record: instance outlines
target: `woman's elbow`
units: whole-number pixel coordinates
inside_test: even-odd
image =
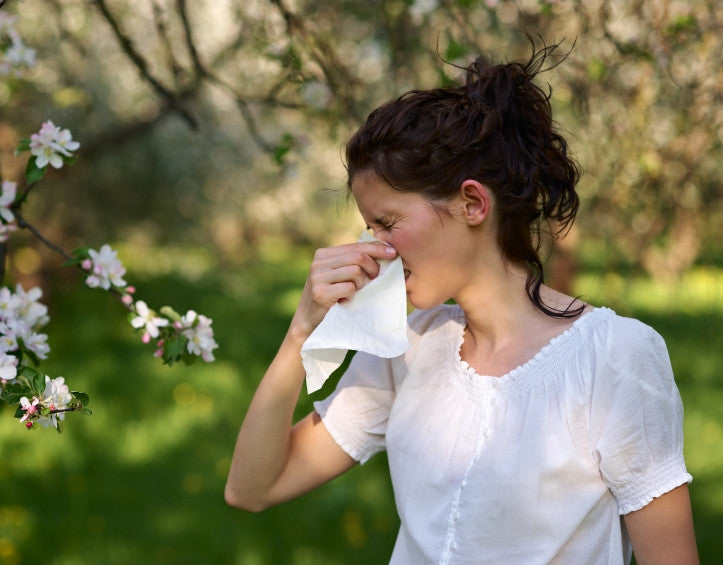
[[[229,506],[249,512],[257,513],[267,509],[272,505],[256,497],[249,496],[239,492],[228,483],[227,482],[224,492],[224,497],[225,501]]]

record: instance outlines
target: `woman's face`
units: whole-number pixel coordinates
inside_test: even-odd
[[[450,213],[435,207],[423,196],[417,193],[396,191],[372,172],[365,172],[355,176],[351,184],[351,189],[361,214],[376,238],[394,247],[402,259],[404,267],[407,295],[410,302],[415,308],[426,309],[436,306],[455,296],[468,279],[470,253],[477,250],[471,249],[471,239],[467,224],[454,218],[454,201],[444,205]]]

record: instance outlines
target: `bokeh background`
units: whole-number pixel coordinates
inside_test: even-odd
[[[723,268],[722,173],[723,107],[723,6],[715,0],[555,0],[386,0],[313,2],[306,0],[139,0],[7,0],[2,10],[18,17],[17,27],[39,60],[26,77],[0,77],[0,177],[19,181],[27,158],[13,156],[13,148],[48,119],[70,129],[81,144],[78,163],[42,179],[23,211],[26,218],[63,249],[110,243],[118,252],[139,294],[150,304],[197,310],[212,318],[219,346],[216,363],[163,367],[131,331],[122,308],[108,294],[84,288],[79,274],[27,233],[12,234],[5,284],[40,285],[50,311],[48,375],[61,375],[91,397],[92,416],[69,415],[64,433],[24,430],[7,406],[0,406],[0,563],[95,564],[365,564],[387,562],[398,525],[383,455],[301,499],[256,515],[229,509],[223,501],[223,488],[236,434],[255,386],[283,335],[298,298],[314,247],[355,240],[364,225],[346,196],[342,154],[345,140],[374,106],[409,89],[450,83],[459,77],[455,66],[484,51],[501,60],[528,56],[527,30],[539,43],[563,42],[557,53],[568,59],[540,78],[550,83],[555,114],[585,172],[579,186],[583,204],[574,230],[549,253],[548,277],[556,286],[651,324],[666,338],[685,408],[686,458],[694,480],[691,490],[702,562],[723,563]],[[313,397],[300,399],[300,415],[334,383]]]

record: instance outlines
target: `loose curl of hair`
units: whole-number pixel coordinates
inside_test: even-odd
[[[479,57],[467,67],[459,67],[465,74],[465,85],[427,90],[413,90],[373,111],[365,123],[350,139],[345,150],[349,186],[356,175],[371,170],[396,190],[420,193],[433,203],[452,200],[465,179],[477,180],[492,192],[497,208],[498,224],[498,244],[507,260],[527,269],[526,289],[532,303],[548,316],[570,318],[579,315],[584,307],[559,310],[545,305],[539,293],[545,277],[539,253],[542,228],[556,238],[571,227],[579,206],[579,198],[574,188],[580,175],[579,166],[569,154],[566,141],[553,122],[550,102],[551,88],[546,92],[533,82],[538,73],[554,67],[542,68],[546,60],[560,44],[546,45],[537,50],[531,37],[532,53],[528,60],[494,64],[485,57]]]

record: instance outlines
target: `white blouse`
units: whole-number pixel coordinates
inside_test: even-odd
[[[618,316],[610,309],[598,308],[580,317],[567,331],[553,339],[532,360],[501,377],[481,376],[459,357],[466,320],[459,306],[445,305],[409,315],[408,330],[411,347],[405,355],[387,360],[358,352],[332,396],[314,404],[330,434],[351,457],[362,463],[386,448],[401,526],[390,562],[395,565],[448,564],[617,564],[630,562],[631,548],[621,516],[646,505],[653,499],[691,480],[683,460],[682,403],[674,381],[665,343],[653,329],[636,320]]]

